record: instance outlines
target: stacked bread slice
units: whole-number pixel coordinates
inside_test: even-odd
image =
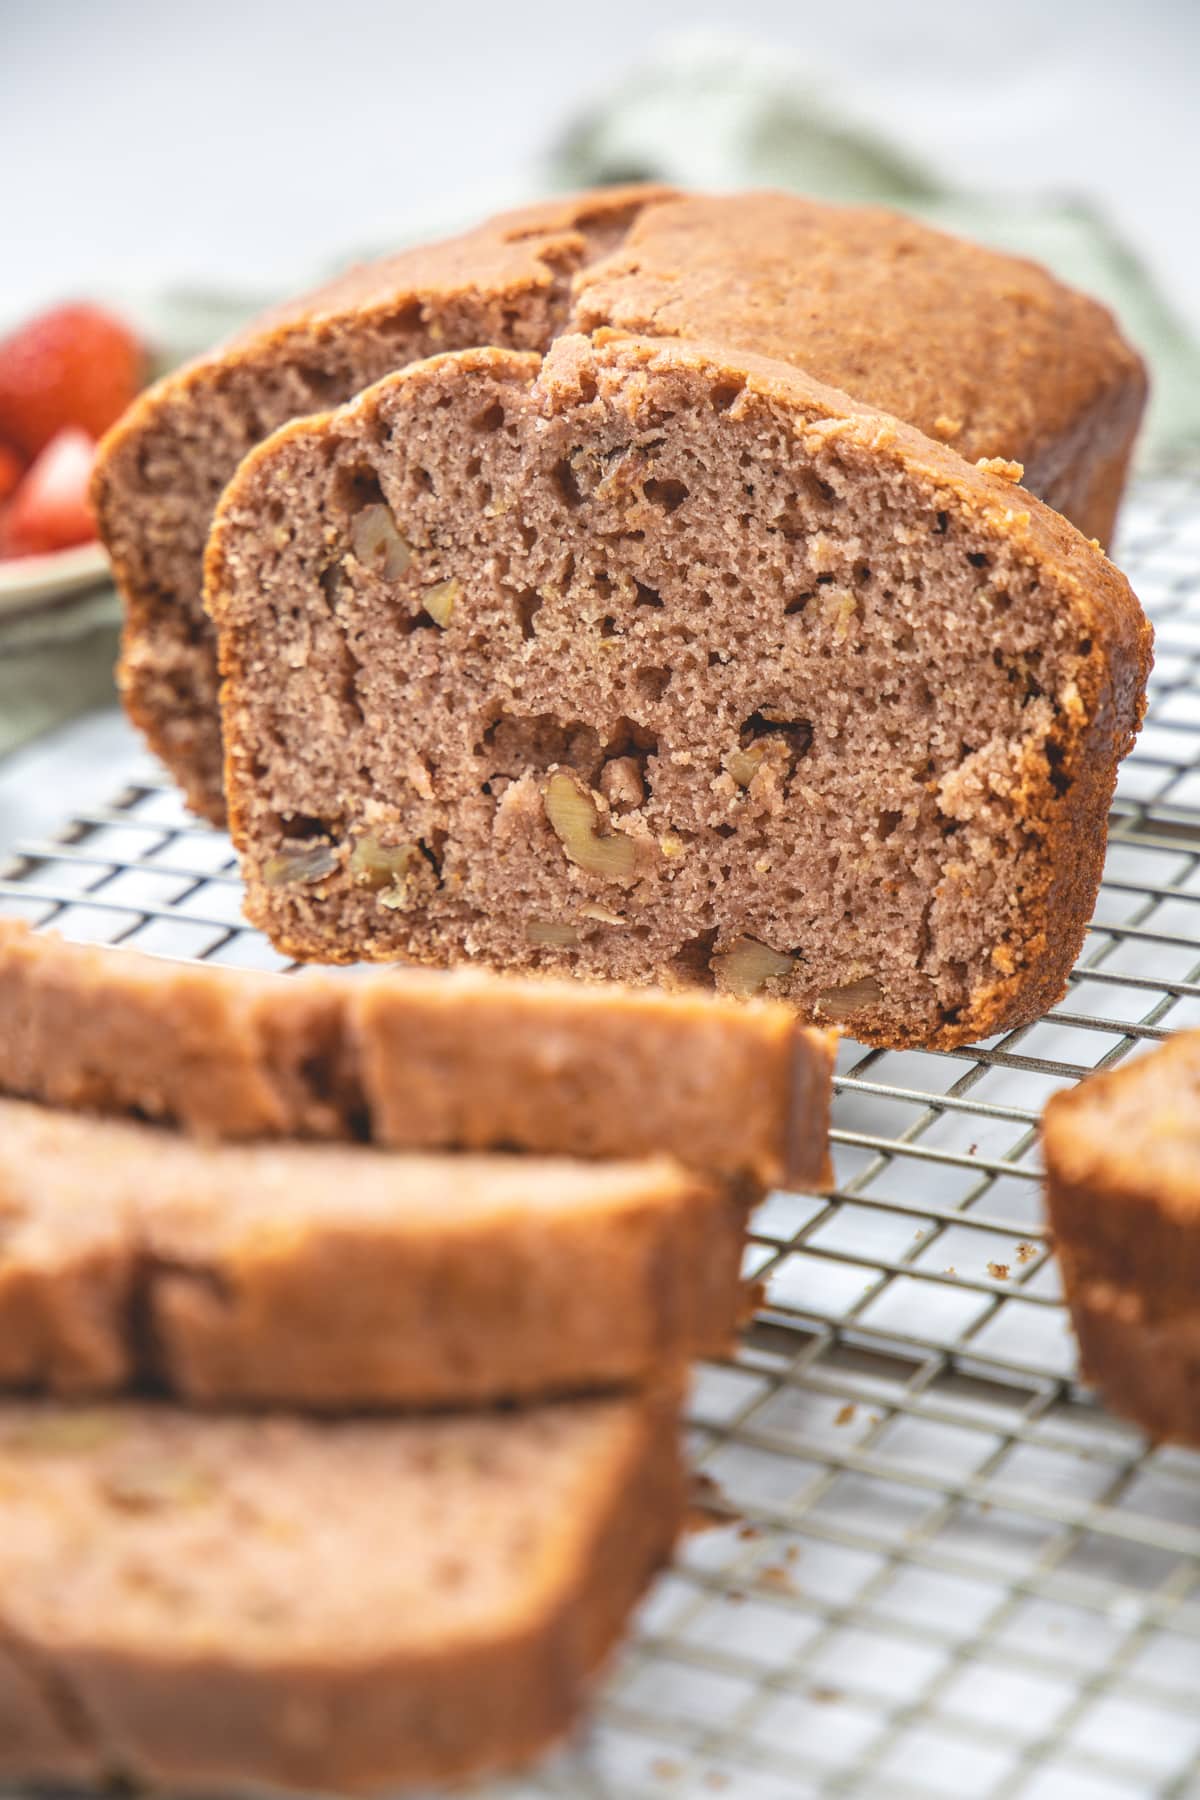
[[[669,1555],[683,1512],[677,1409],[687,1359],[728,1348],[741,1310],[740,1251],[747,1207],[766,1181],[823,1180],[832,1043],[778,1006],[534,982],[379,971],[363,980],[261,977],[86,949],[0,923],[0,1157],[0,1474],[0,1779],[147,1782],[210,1791],[269,1786],[365,1792],[512,1765],[564,1733],[646,1582]]]

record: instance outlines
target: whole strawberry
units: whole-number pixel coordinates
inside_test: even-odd
[[[37,316],[0,341],[0,437],[32,461],[60,430],[75,427],[96,439],[119,417],[143,385],[146,355],[138,340],[120,320],[89,304],[67,304]]]

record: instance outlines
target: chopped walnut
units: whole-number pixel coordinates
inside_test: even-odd
[[[599,789],[612,807],[630,810],[641,806],[645,798],[645,791],[641,768],[636,758],[632,756],[615,757],[603,765],[599,777]]]
[[[580,942],[580,935],[577,927],[566,922],[530,920],[525,927],[525,937],[531,945],[562,947],[577,947]]]
[[[379,904],[388,910],[411,911],[436,884],[436,873],[417,842],[405,842],[395,846],[383,846],[372,833],[356,840],[349,862],[350,871],[358,885],[363,886],[376,895]]]
[[[559,769],[549,776],[544,792],[544,803],[547,820],[562,844],[567,858],[588,872],[612,879],[633,875],[636,861],[636,845],[631,838],[618,832],[601,834],[600,814],[592,795],[581,787],[575,777]]]
[[[622,926],[627,922],[621,915],[601,905],[595,904],[584,905],[579,910],[579,916],[584,919],[614,926]]]
[[[400,534],[391,510],[385,502],[364,506],[353,518],[350,528],[350,539],[355,556],[365,569],[385,580],[392,581],[406,573],[412,562],[411,548]]]
[[[817,1008],[833,1020],[847,1020],[865,1008],[879,1005],[883,999],[883,991],[875,976],[866,975],[853,982],[841,987],[824,991],[817,997]]]
[[[766,747],[761,741],[743,749],[738,749],[731,753],[726,760],[726,766],[734,781],[742,788],[749,787],[762,762]]]
[[[794,959],[750,937],[740,935],[728,950],[711,958],[709,966],[724,988],[740,997],[747,998],[758,992],[768,980],[788,975],[794,966]]]
[[[367,834],[355,841],[349,861],[349,869],[356,883],[377,893],[409,875],[416,864],[424,862],[419,846],[411,841],[394,846],[383,846],[375,835]]]
[[[422,596],[422,606],[426,613],[440,628],[445,629],[449,624],[455,607],[462,594],[462,583],[456,578],[451,578],[426,589]]]
[[[315,882],[333,873],[338,865],[336,853],[330,844],[319,843],[285,849],[266,859],[262,869],[262,879],[265,885],[271,887]]]

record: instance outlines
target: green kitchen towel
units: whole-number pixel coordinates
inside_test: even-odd
[[[1147,271],[1097,210],[1085,201],[1053,195],[997,198],[962,190],[907,147],[893,143],[853,114],[789,56],[704,33],[680,40],[585,112],[547,159],[546,179],[565,188],[643,179],[714,188],[781,186],[833,201],[890,205],[945,229],[1042,262],[1068,283],[1107,301],[1152,368],[1152,396],[1140,447],[1143,461],[1181,450],[1200,452],[1200,348],[1171,310]]]
[[[1152,365],[1153,396],[1142,459],[1200,452],[1200,350],[1172,314],[1147,272],[1095,210],[1083,202],[1036,196],[1003,200],[964,192],[906,147],[890,142],[785,56],[721,39],[682,39],[588,108],[548,155],[532,186],[566,188],[633,179],[661,179],[699,187],[782,186],[836,201],[869,201],[896,206],[934,224],[1043,261],[1068,282],[1105,298]],[[111,587],[26,617],[0,621],[0,753],[88,708],[111,701],[119,606]],[[165,363],[179,361],[227,335],[273,296],[188,291],[161,295],[148,306],[142,296],[107,296],[141,326]],[[415,230],[357,254],[380,254],[427,230]]]

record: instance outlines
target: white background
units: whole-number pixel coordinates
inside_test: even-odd
[[[84,0],[0,0],[0,317],[55,294],[165,279],[231,282],[253,288],[299,280],[344,249],[385,242],[410,222],[467,213],[528,183],[538,155],[570,116],[673,33],[708,26],[786,48],[841,94],[965,186],[1083,193],[1104,203],[1126,237],[1145,253],[1179,308],[1200,331],[1200,0],[923,0],[742,0],[735,8],[705,0],[609,0],[587,7],[556,0]]]

